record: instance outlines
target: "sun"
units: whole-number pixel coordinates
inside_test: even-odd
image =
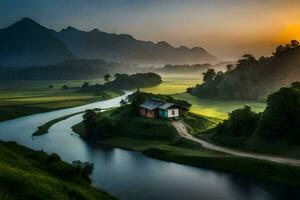
[[[290,24],[285,27],[282,33],[282,38],[280,38],[284,41],[289,41],[293,39],[295,39],[299,41],[300,39],[300,23],[292,23],[294,24]]]

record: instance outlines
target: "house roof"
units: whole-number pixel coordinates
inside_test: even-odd
[[[159,99],[156,99],[153,98],[149,99],[139,106],[141,107],[149,110],[153,110],[157,108],[158,108],[165,103],[165,102]]]
[[[165,103],[161,105],[158,107],[161,109],[167,109],[175,105],[174,103]]]

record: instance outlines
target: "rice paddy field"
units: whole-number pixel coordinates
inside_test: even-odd
[[[171,95],[176,98],[188,101],[192,104],[191,112],[202,115],[222,119],[228,118],[228,114],[235,109],[243,107],[246,105],[250,105],[255,112],[262,112],[266,106],[264,102],[260,102],[256,101],[252,102],[242,101],[219,101],[203,99],[194,96],[185,92],[188,87],[192,87],[197,84],[201,83],[201,76],[198,80],[194,77],[187,78],[181,77],[163,77],[163,83],[157,86],[143,89],[141,90],[148,92],[159,94],[167,94]]]

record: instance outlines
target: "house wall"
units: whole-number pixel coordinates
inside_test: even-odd
[[[142,116],[146,116],[146,110],[145,109],[140,107],[139,112],[140,115]]]
[[[169,111],[160,109],[159,112],[159,116],[163,118],[168,118],[168,112]]]
[[[144,108],[140,108],[139,112],[141,116],[144,116],[150,118],[154,118],[158,116],[158,111],[156,110],[148,110]]]
[[[159,116],[163,118],[167,118],[178,117],[179,115],[179,110],[176,108],[171,109],[173,108],[169,109],[164,109],[166,110],[160,109],[159,112]]]
[[[174,109],[170,109],[166,110],[168,111],[168,118],[177,117],[179,116],[179,109],[175,108]]]
[[[149,118],[153,118],[157,117],[157,111],[155,110],[146,110],[146,115],[145,116]]]

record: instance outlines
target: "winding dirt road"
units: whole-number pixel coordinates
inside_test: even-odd
[[[189,133],[183,121],[172,121],[171,123],[175,128],[179,134],[180,136],[198,143],[203,147],[207,149],[230,154],[243,157],[258,159],[268,161],[274,162],[282,164],[288,164],[288,165],[300,167],[300,160],[287,158],[274,156],[258,154],[254,153],[246,152],[235,150],[229,148],[218,146],[198,138],[196,138]]]

